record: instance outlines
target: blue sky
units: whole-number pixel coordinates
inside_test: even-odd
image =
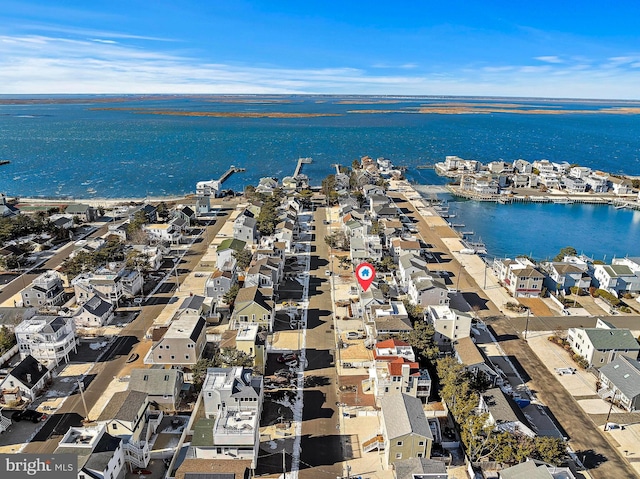
[[[640,2],[626,1],[607,2],[583,1],[414,1],[325,1],[119,0],[66,1],[0,0],[0,94],[93,93],[287,93],[423,95],[471,95],[640,99]]]

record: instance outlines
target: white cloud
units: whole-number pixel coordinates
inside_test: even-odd
[[[564,62],[560,57],[556,56],[539,56],[534,59],[544,62],[548,63],[557,64],[564,63]]]
[[[179,51],[163,51],[127,44],[126,38],[117,42],[108,36],[97,35],[76,39],[40,35],[0,36],[0,56],[3,60],[0,78],[3,94],[144,93],[285,93],[330,93],[444,95],[531,96],[601,98],[638,98],[640,94],[636,86],[640,81],[640,58],[636,57],[616,68],[608,67],[613,60],[620,62],[621,57],[608,58],[604,64],[596,65],[592,60],[574,59],[566,64],[522,65],[474,65],[455,68],[448,66],[425,73],[416,71],[412,63],[383,66],[389,71],[367,70],[346,67],[338,68],[295,68],[205,62]]]

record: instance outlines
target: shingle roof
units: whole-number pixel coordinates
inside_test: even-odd
[[[457,340],[453,346],[459,360],[463,365],[468,366],[484,363],[484,359],[478,348],[470,337],[466,337]]]
[[[421,474],[429,474],[428,479],[448,479],[448,475],[445,463],[441,461],[422,458],[411,458],[404,460],[394,462],[395,478],[398,479],[414,479],[414,477],[421,477]]]
[[[494,387],[482,393],[482,397],[491,415],[496,423],[504,423],[519,422],[527,427],[531,427],[524,414],[517,404],[512,399],[505,395],[499,387]]]
[[[100,317],[106,313],[113,308],[112,304],[102,299],[96,295],[95,295],[85,303],[82,308],[88,312],[96,316]]]
[[[553,479],[553,477],[546,467],[542,465],[538,467],[533,461],[527,461],[500,471],[500,479]]]
[[[236,251],[240,251],[244,249],[246,245],[246,242],[241,240],[230,238],[226,238],[228,239],[223,240],[217,248],[217,252],[223,251],[228,249],[232,249]]]
[[[176,382],[180,382],[183,374],[181,371],[174,369],[133,369],[130,374],[129,386],[129,390],[141,392],[150,395],[172,396],[175,390]]]
[[[127,390],[125,391],[116,392],[103,410],[98,419],[100,421],[108,421],[114,419],[131,422],[134,422],[136,416],[147,399],[147,393],[134,390]]]
[[[622,350],[626,349],[640,351],[640,346],[631,332],[627,329],[612,329],[590,328],[585,328],[584,330],[596,350]]]
[[[601,375],[605,377],[619,390],[629,399],[631,400],[640,394],[640,362],[623,356],[619,356],[613,361],[599,369]]]
[[[73,203],[75,204],[71,204],[66,208],[65,213],[70,214],[82,214],[86,213],[87,210],[91,208],[89,205],[85,204],[77,203]]]
[[[116,451],[122,441],[120,438],[114,437],[105,432],[97,443],[85,464],[83,469],[87,469],[101,472],[105,470],[109,462],[114,457],[114,451]]]
[[[179,308],[179,310],[188,309],[198,310],[199,311],[203,304],[205,299],[205,297],[197,295],[193,295],[185,298]]]
[[[390,394],[383,396],[381,401],[382,415],[388,439],[391,440],[413,433],[427,438],[433,440],[432,434],[422,407],[422,403],[420,399],[403,394]]]
[[[10,373],[15,379],[19,380],[22,384],[31,389],[48,373],[48,369],[40,363],[31,355],[27,355]]]

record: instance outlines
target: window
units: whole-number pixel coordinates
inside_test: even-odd
[[[174,357],[176,356],[172,355],[169,357],[173,360],[176,358]]]
[[[166,344],[165,349],[169,350],[167,349],[170,349],[170,347],[171,346],[167,345]]]
[[[144,375],[143,378],[144,381],[148,381],[149,378],[148,375]]]
[[[394,458],[398,459],[402,459],[402,453],[396,453],[396,457]]]
[[[397,441],[397,445],[396,443],[397,446],[402,447],[403,445],[403,441]]]
[[[423,457],[423,454],[422,453],[418,453],[417,456],[419,458]]]
[[[185,359],[188,360],[189,359],[189,355],[187,355],[189,354],[185,355]]]
[[[115,423],[112,424],[112,429],[115,429],[113,430],[117,429],[117,424]]]
[[[418,444],[418,446],[424,446],[424,441],[419,441]]]
[[[162,355],[158,355],[158,359],[162,359]]]
[[[169,375],[165,375],[164,377],[164,381],[169,381]]]

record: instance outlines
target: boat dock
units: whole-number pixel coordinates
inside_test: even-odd
[[[246,169],[244,168],[236,167],[233,165],[231,165],[228,170],[223,173],[220,177],[218,181],[220,185],[228,179],[232,174],[246,171]]]
[[[424,165],[420,165],[416,166],[416,169],[420,170],[427,169],[435,169],[435,165],[433,164],[422,164]]]
[[[312,162],[312,158],[299,158],[298,161],[293,177],[295,178],[299,176],[301,172],[302,168],[304,164],[311,164]],[[335,167],[339,170],[339,166]]]

